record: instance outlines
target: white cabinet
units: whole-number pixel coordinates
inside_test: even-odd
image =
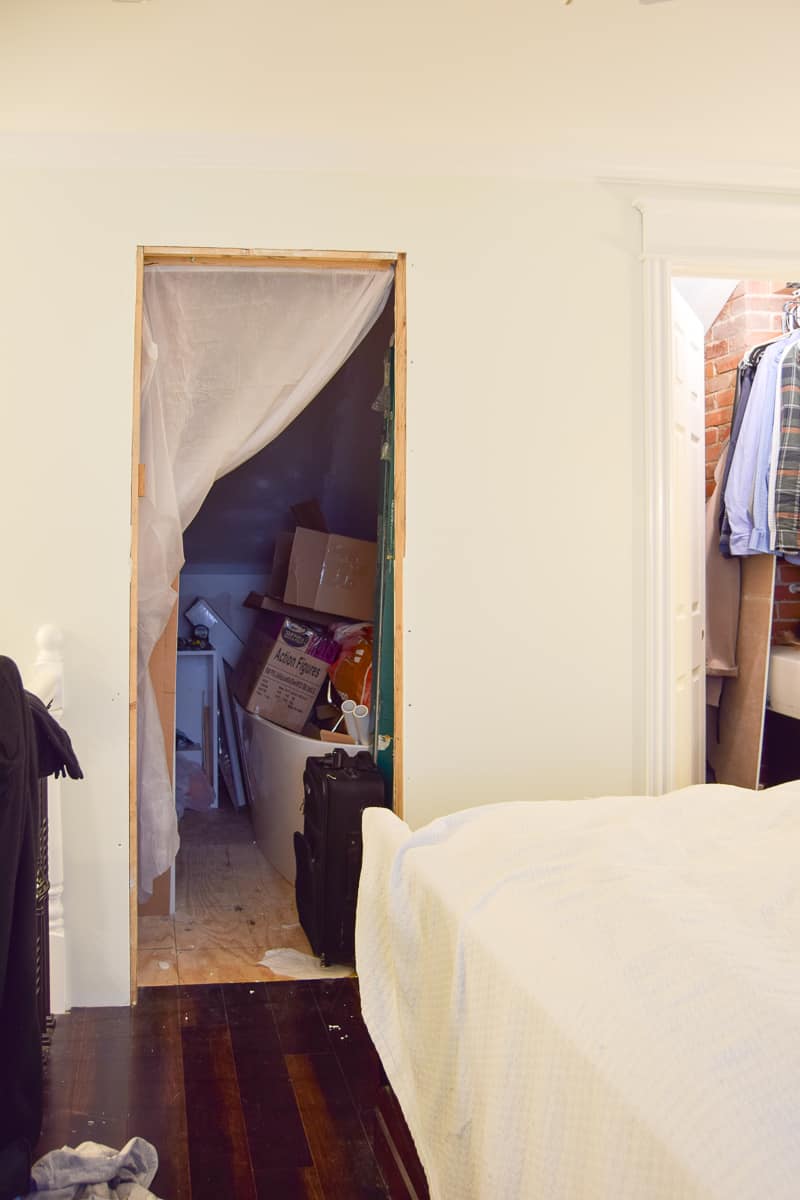
[[[182,748],[176,739],[176,758],[188,757],[205,769],[214,794],[214,808],[219,806],[218,773],[218,743],[217,714],[218,662],[215,650],[178,650],[177,655],[176,698],[176,729],[191,739],[192,747]]]

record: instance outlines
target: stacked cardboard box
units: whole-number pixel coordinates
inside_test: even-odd
[[[236,697],[247,710],[297,732],[305,727],[323,684],[327,681],[329,665],[335,662],[342,647],[326,634],[331,625],[345,618],[358,621],[373,621],[377,549],[376,543],[329,533],[318,504],[313,501],[292,507],[299,526],[294,533],[278,534],[268,597],[250,593],[246,606],[259,609],[259,620],[244,649],[233,680]]]
[[[300,527],[291,535],[280,535],[270,585],[271,595],[276,599],[321,613],[361,620],[373,619],[377,547],[375,543]]]
[[[329,664],[335,661],[339,647],[320,630],[278,614],[263,612],[249,638],[234,675],[233,685],[236,697],[247,710],[297,732],[302,730],[323,684],[327,678]]]

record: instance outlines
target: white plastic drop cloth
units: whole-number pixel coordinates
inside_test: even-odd
[[[139,501],[138,614],[138,780],[139,892],[150,894],[153,879],[171,867],[180,842],[162,731],[148,664],[177,598],[171,585],[184,563],[182,534],[200,508],[214,482],[249,459],[282,432],[327,383],[364,338],[384,308],[391,289],[393,271],[288,268],[159,266],[145,269],[144,293],[140,460],[145,466],[146,495]]]

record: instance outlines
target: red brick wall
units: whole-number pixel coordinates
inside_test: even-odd
[[[773,339],[781,333],[781,313],[787,296],[774,294],[785,286],[785,282],[741,281],[706,334],[705,343],[706,407],[706,496],[710,496],[714,488],[713,474],[722,450],[729,437],[737,366],[747,349],[754,345]]]
[[[737,365],[746,350],[750,347],[779,336],[781,331],[781,312],[787,296],[775,294],[785,286],[785,282],[741,281],[707,333],[705,341],[706,408],[706,495],[710,496],[714,488],[713,474],[721,452],[729,437]],[[778,558],[773,629],[773,639],[795,631],[800,620],[800,592],[793,596],[788,589],[789,583],[800,582],[800,568]]]

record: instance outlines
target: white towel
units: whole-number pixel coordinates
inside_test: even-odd
[[[65,1147],[48,1153],[32,1167],[33,1191],[22,1200],[134,1200],[158,1200],[148,1189],[158,1169],[158,1157],[155,1148],[142,1138],[134,1137],[118,1152],[106,1146],[91,1142],[84,1142],[76,1148]]]

